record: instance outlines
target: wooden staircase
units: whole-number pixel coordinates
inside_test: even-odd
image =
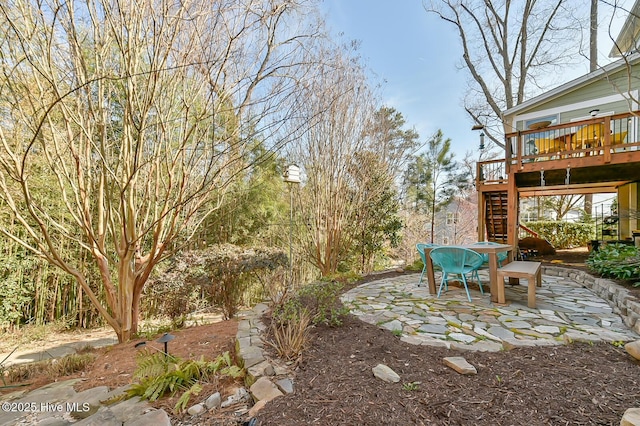
[[[506,191],[502,191],[498,192],[485,192],[485,226],[487,233],[487,240],[503,243],[507,244],[507,236],[508,232],[507,221],[508,199]]]

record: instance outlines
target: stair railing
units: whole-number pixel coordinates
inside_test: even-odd
[[[519,227],[520,231],[525,231],[525,233],[536,238],[539,238],[539,234],[536,232],[525,226],[526,225],[519,224]],[[522,232],[521,233],[522,235]]]

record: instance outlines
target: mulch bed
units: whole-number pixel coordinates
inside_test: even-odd
[[[631,357],[621,348],[608,343],[590,344],[578,343],[548,347],[521,348],[497,353],[466,352],[404,343],[390,332],[363,322],[352,316],[347,316],[342,327],[317,327],[313,330],[311,346],[300,363],[295,376],[295,393],[271,401],[258,413],[258,425],[423,425],[618,425],[626,409],[640,406],[640,363]],[[443,365],[443,357],[462,356],[478,370],[477,375],[462,375]],[[387,365],[401,376],[400,383],[387,383],[373,377],[372,368],[381,363]],[[367,278],[367,282],[399,273],[392,272]]]
[[[465,352],[403,343],[390,332],[348,316],[343,326],[335,328],[319,327],[314,330],[312,347],[308,350],[295,376],[295,393],[271,401],[258,415],[259,425],[402,425],[425,424],[460,425],[618,425],[626,409],[640,406],[640,365],[622,349],[609,344],[575,344],[550,347],[526,348],[494,353]],[[462,356],[479,370],[477,375],[462,375],[443,365],[443,357]],[[380,363],[387,365],[401,376],[400,383],[386,383],[374,377],[371,369]]]

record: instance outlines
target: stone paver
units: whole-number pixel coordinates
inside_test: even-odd
[[[402,340],[415,344],[453,347],[470,350],[495,351],[521,346],[543,346],[564,344],[575,341],[594,342],[602,341],[615,342],[625,342],[637,340],[640,336],[627,326],[609,303],[570,277],[542,275],[543,286],[536,289],[537,309],[527,308],[527,285],[505,286],[507,306],[491,303],[490,295],[471,290],[472,302],[468,302],[464,289],[452,286],[438,298],[430,294],[426,285],[418,286],[419,274],[411,274],[366,283],[347,292],[342,298],[343,303],[362,320],[402,334]],[[484,283],[488,283],[488,274],[482,270],[479,275]]]
[[[55,425],[60,426],[69,425],[88,426],[131,425],[152,424],[156,426],[170,426],[170,419],[164,411],[152,408],[146,401],[141,401],[138,397],[120,402],[109,404],[109,393],[107,387],[100,387],[77,393],[73,387],[78,379],[56,382],[30,392],[15,392],[11,394],[3,395],[0,399],[0,426],[35,425]]]

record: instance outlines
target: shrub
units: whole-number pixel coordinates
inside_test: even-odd
[[[592,223],[578,223],[558,221],[536,221],[523,224],[539,234],[541,238],[545,238],[556,248],[560,249],[586,246],[595,234],[595,225]]]
[[[200,250],[185,251],[175,256],[170,267],[158,280],[158,285],[167,285],[171,283],[174,289],[184,288],[188,290],[185,300],[195,288],[206,294],[209,301],[222,309],[225,319],[234,317],[248,289],[257,281],[261,280],[260,274],[267,275],[287,265],[288,261],[286,253],[281,250],[272,248],[245,248],[228,244],[224,244]],[[181,304],[177,303],[175,313],[182,313],[184,308]],[[177,291],[173,293],[181,296],[183,292]]]
[[[410,271],[422,271],[424,267],[424,264],[421,259],[416,259],[412,263],[405,266],[405,270]]]
[[[294,361],[299,359],[306,348],[309,340],[309,334],[311,322],[311,317],[308,311],[302,308],[296,310],[292,304],[285,308],[286,312],[281,312],[279,316],[271,322],[271,330],[273,341],[269,342],[281,358]]]
[[[161,274],[162,278],[158,279],[154,278],[153,285],[145,286],[145,296],[142,300],[143,306],[143,310],[147,318],[155,318],[164,317],[169,318],[174,327],[172,328],[181,328],[184,324],[188,313],[202,310],[212,304],[201,295],[206,294],[206,289],[202,283],[184,279],[186,273],[179,276],[176,274]]]
[[[587,265],[590,269],[603,276],[617,279],[628,280],[640,279],[640,253],[635,246],[614,243],[601,246],[598,251],[593,251],[590,255],[586,262]]]
[[[294,295],[285,292],[277,298],[272,298],[272,311],[271,332],[273,341],[269,342],[275,349],[280,356],[289,360],[298,360],[306,347],[309,339],[309,332],[311,325],[324,324],[330,326],[338,326],[342,324],[341,317],[349,311],[341,303],[339,298],[343,285],[335,281],[319,281],[304,286]]]
[[[45,375],[52,379],[69,375],[79,371],[85,370],[97,357],[93,352],[86,352],[79,354],[70,354],[58,359],[53,359],[14,365],[5,369],[0,368],[3,374],[3,383],[5,376],[10,383],[16,383],[31,379],[40,375]]]
[[[342,324],[341,317],[347,313],[348,309],[343,306],[339,299],[343,286],[342,284],[336,281],[319,281],[307,285],[301,288],[298,292],[297,296],[301,305],[311,313],[313,324],[323,324],[331,326],[338,326]]]

